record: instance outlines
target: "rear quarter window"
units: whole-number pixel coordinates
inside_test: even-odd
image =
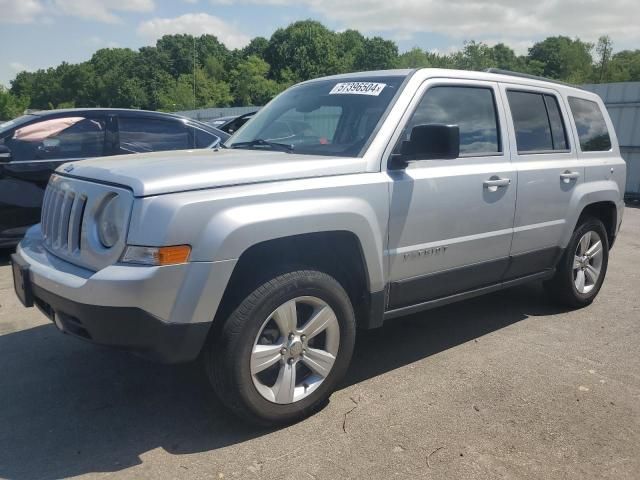
[[[597,151],[607,151],[611,149],[611,141],[604,117],[597,103],[592,101],[574,97],[569,97],[569,103],[576,127],[579,138],[581,150],[584,152]]]

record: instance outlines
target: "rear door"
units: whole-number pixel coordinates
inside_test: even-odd
[[[12,150],[11,162],[0,164],[0,245],[14,243],[22,237],[27,228],[40,221],[40,212],[45,188],[52,172],[61,164],[70,161],[105,155],[106,119],[102,114],[95,112],[73,112],[63,116],[47,117],[26,124],[5,133],[0,141]]]
[[[499,283],[508,265],[516,197],[516,177],[509,157],[506,123],[497,83],[480,81],[431,79],[419,91],[406,116],[407,120],[399,140],[406,139],[413,126],[423,124],[454,124],[460,126],[460,158],[445,160],[422,160],[411,163],[406,169],[389,171],[391,186],[389,234],[389,268],[390,274],[389,309],[394,310]]]
[[[565,230],[572,194],[576,187],[584,181],[584,169],[579,163],[572,137],[568,132],[569,121],[566,106],[561,95],[552,89],[508,84],[502,84],[501,89],[507,114],[512,119],[510,137],[512,147],[511,158],[517,172],[518,183],[513,242],[511,253],[512,259],[504,280],[509,280],[550,269],[554,266],[561,253],[562,234]]]

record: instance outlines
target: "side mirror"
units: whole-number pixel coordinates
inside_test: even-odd
[[[0,144],[0,162],[3,163],[7,163],[11,161],[12,159],[12,155],[11,151],[6,145]]]
[[[394,155],[394,164],[398,167],[406,167],[408,162],[420,160],[445,159],[454,159],[459,157],[460,141],[459,127],[455,125],[431,124],[413,126],[409,140],[403,141],[400,149],[400,153]]]

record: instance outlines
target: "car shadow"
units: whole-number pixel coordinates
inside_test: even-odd
[[[62,478],[97,472],[116,472],[141,463],[142,454],[159,447],[175,455],[215,450],[267,434],[272,430],[249,426],[225,411],[210,389],[202,371],[193,364],[170,366],[156,365],[124,352],[98,347],[58,333],[53,325],[48,324],[0,336],[0,445],[0,477],[13,479]],[[529,285],[396,320],[375,331],[359,333],[353,362],[341,389],[385,373],[533,316],[554,314],[560,311],[546,301],[539,285]]]
[[[6,266],[10,264],[10,256],[15,250],[16,249],[0,248],[0,267],[2,266]]]

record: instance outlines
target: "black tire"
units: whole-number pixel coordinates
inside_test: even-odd
[[[581,219],[572,236],[565,251],[556,268],[556,273],[549,281],[545,282],[545,287],[550,296],[559,304],[572,308],[579,308],[591,304],[599,292],[605,277],[608,265],[609,246],[607,233],[603,224],[599,219],[591,217]],[[602,243],[602,260],[599,277],[589,292],[585,293],[579,292],[575,284],[574,259],[581,238],[590,231],[598,234]]]
[[[245,297],[210,339],[205,347],[203,358],[208,376],[213,388],[223,404],[241,418],[255,424],[266,426],[288,424],[307,417],[322,407],[346,372],[352,356],[355,340],[356,328],[354,312],[348,296],[344,289],[333,277],[319,271],[303,270],[278,275],[267,281]],[[339,348],[331,371],[314,391],[304,398],[293,403],[281,404],[270,402],[259,393],[253,382],[250,365],[250,359],[255,340],[268,317],[280,306],[292,299],[304,296],[312,296],[320,299],[330,306],[338,320],[339,330]]]

